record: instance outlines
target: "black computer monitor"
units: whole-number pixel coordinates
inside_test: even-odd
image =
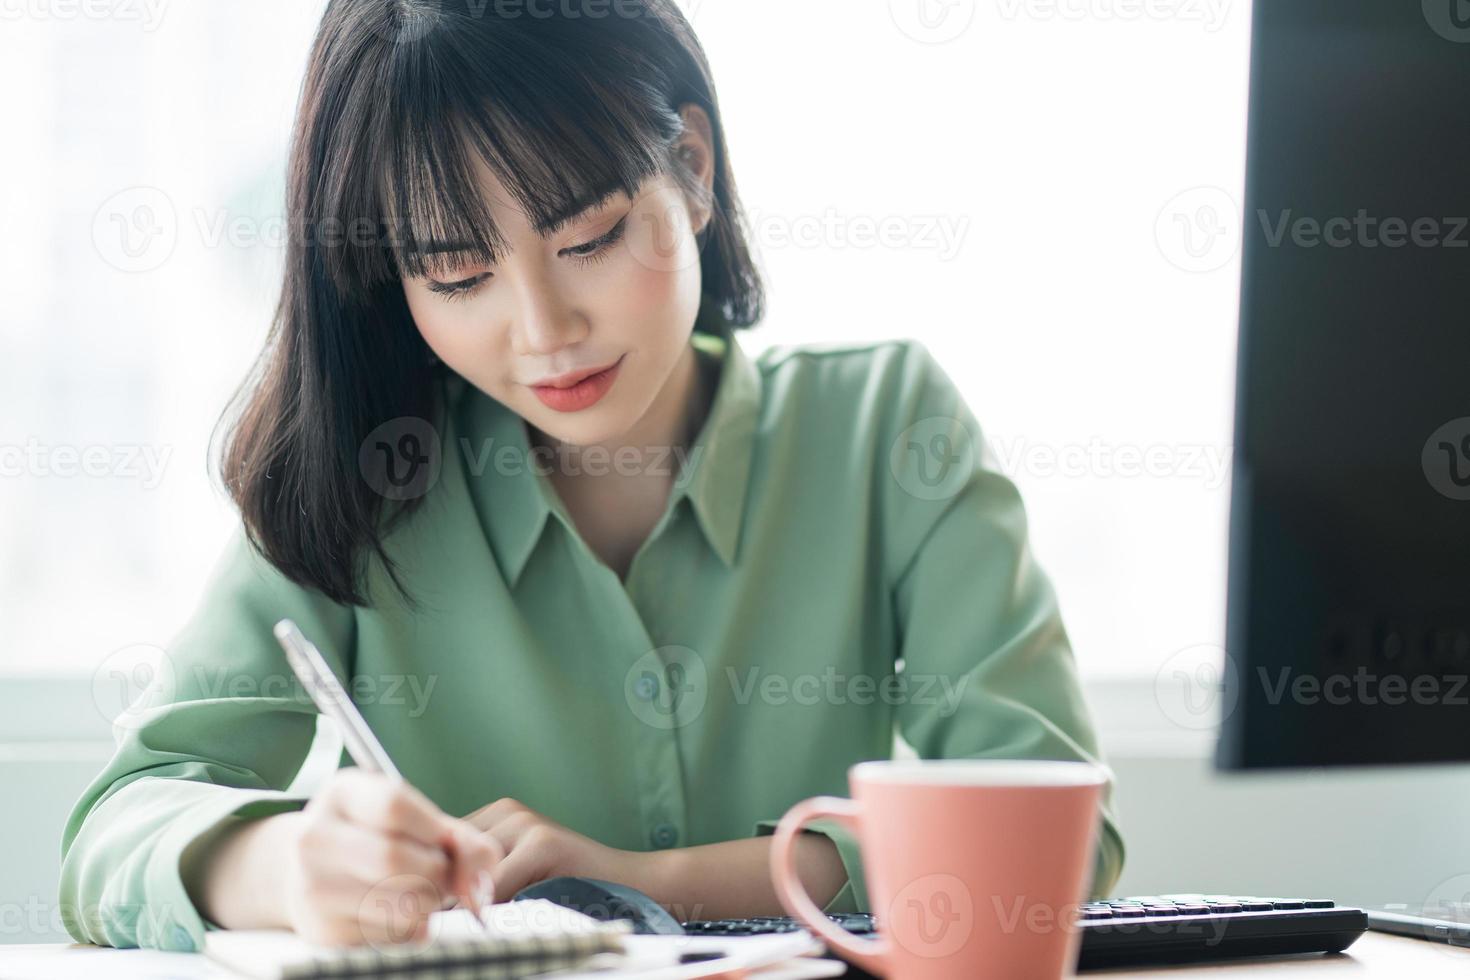
[[[1225,769],[1470,760],[1470,182],[1470,0],[1262,0],[1253,16],[1226,651],[1218,764]]]

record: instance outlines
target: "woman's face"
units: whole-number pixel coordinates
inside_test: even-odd
[[[616,441],[644,418],[689,350],[689,340],[700,302],[701,274],[696,234],[708,215],[691,213],[689,202],[671,176],[649,178],[632,199],[622,192],[587,210],[550,236],[540,235],[489,168],[482,165],[479,179],[495,221],[506,240],[506,251],[494,266],[469,262],[437,276],[403,280],[411,316],[428,345],[450,368],[554,439],[579,446]],[[701,141],[700,126],[692,125],[686,140]],[[684,160],[702,173],[698,151]]]

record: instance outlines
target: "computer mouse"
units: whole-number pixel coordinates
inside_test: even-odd
[[[544,880],[526,887],[514,895],[512,900],[543,899],[602,921],[623,920],[631,922],[636,934],[683,935],[686,931],[671,914],[649,897],[633,888],[612,882],[590,878],[563,876]]]

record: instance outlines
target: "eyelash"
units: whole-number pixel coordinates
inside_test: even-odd
[[[606,233],[588,242],[563,250],[574,262],[585,267],[594,265],[606,260],[611,250],[624,236],[628,218],[624,217]],[[473,293],[492,276],[488,272],[479,276],[457,282],[445,283],[429,279],[426,286],[429,290],[452,301],[464,298]]]

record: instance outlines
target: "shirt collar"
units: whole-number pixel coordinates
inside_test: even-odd
[[[506,581],[514,587],[541,536],[548,516],[553,514],[574,534],[576,528],[548,477],[533,467],[529,434],[523,418],[456,376],[450,386],[462,389],[455,399],[455,424],[461,436],[449,450],[459,458],[478,517]],[[685,465],[674,486],[668,507],[677,507],[680,497],[687,497],[709,544],[728,568],[733,566],[737,556],[762,391],[761,375],[730,330],[697,322],[691,343],[719,363],[715,390],[703,428],[685,456]]]

